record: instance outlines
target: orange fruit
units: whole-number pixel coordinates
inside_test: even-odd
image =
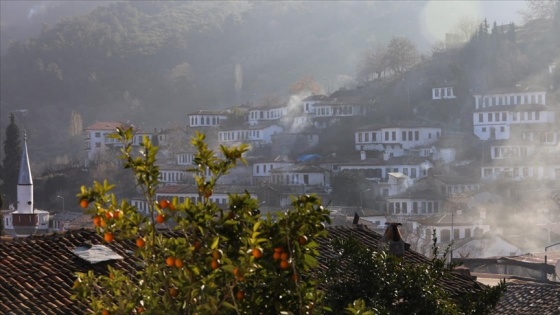
[[[101,218],[97,215],[93,217],[93,222],[94,226],[98,226],[97,227],[101,226]]]
[[[302,235],[298,238],[298,242],[300,245],[304,245],[306,244],[308,240],[307,236],[303,235]]]
[[[195,241],[194,244],[194,248],[197,252],[198,248],[199,250],[201,246],[201,243],[198,241]]]
[[[222,255],[220,251],[221,250],[214,250],[212,254],[213,258],[216,259],[220,259]]]
[[[106,221],[102,218],[100,218],[100,226],[104,228],[107,226]]]
[[[169,205],[169,201],[165,199],[163,199],[159,201],[159,205],[160,209],[164,209],[168,207]]]
[[[80,205],[83,209],[87,209],[89,205],[89,203],[87,199],[82,199],[79,204],[80,204]]]
[[[113,218],[113,213],[108,211],[104,213],[106,214],[105,215],[106,219],[110,219]]]
[[[243,290],[239,290],[236,294],[236,299],[239,300],[243,300],[245,296],[245,294]]]
[[[292,274],[291,278],[293,281],[297,281],[299,280],[299,276],[298,275],[294,273],[295,274]]]
[[[156,217],[156,222],[161,224],[162,223],[163,223],[165,219],[163,215],[162,214],[158,214]]]
[[[169,292],[170,296],[175,297],[178,295],[178,289],[174,287],[173,287],[169,289]]]
[[[108,232],[104,234],[104,240],[109,243],[113,241],[114,237],[113,238],[113,233],[109,232]]]
[[[281,247],[275,247],[274,250],[274,252],[279,252],[279,253],[283,252],[283,248]]]
[[[173,267],[175,264],[175,257],[171,256],[170,256],[166,258],[166,265],[169,267]]]
[[[182,268],[184,265],[183,261],[179,258],[176,258],[175,261],[175,266],[178,268]]]
[[[116,219],[120,219],[118,218],[122,217],[122,212],[118,210],[117,210],[113,212],[113,217]]]
[[[139,314],[144,312],[144,308],[140,306],[140,307],[137,308],[137,313]]]
[[[280,263],[280,268],[283,269],[288,269],[290,266],[289,262],[286,260],[282,260]]]
[[[283,252],[282,254],[281,252],[280,259],[283,260],[288,260],[289,256],[289,254],[285,252]]]
[[[254,258],[258,258],[257,259],[262,257],[263,253],[262,249],[258,248],[254,248],[252,251],[252,254]]]
[[[211,268],[214,270],[219,268],[220,266],[220,264],[218,260],[217,259],[213,259],[211,263]]]
[[[279,252],[274,252],[273,257],[274,260],[280,260],[281,258],[281,253]]]
[[[104,309],[101,314],[104,315],[109,315],[110,314],[108,310]]]
[[[168,205],[170,211],[175,211],[176,209],[175,205],[173,203],[169,203],[169,207]]]
[[[136,243],[137,247],[139,247],[140,248],[145,246],[145,242],[143,238],[137,238]]]

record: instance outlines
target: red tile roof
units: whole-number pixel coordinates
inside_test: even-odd
[[[116,268],[130,271],[134,271],[134,257],[130,254],[134,249],[134,244],[130,242],[115,242],[108,245],[103,243],[102,237],[90,230],[76,230],[62,234],[55,234],[47,236],[23,238],[0,242],[0,306],[0,314],[83,314],[90,311],[87,305],[70,299],[76,272],[86,272],[91,269],[100,274],[107,274],[107,265],[109,264]],[[122,260],[92,264],[80,258],[71,251],[87,242],[106,245],[117,254],[125,258]]]
[[[0,310],[0,314],[83,314],[91,311],[87,305],[70,299],[76,272],[85,272],[91,269],[100,274],[107,274],[107,264],[130,273],[135,271],[136,260],[132,253],[136,245],[131,241],[116,241],[110,244],[103,243],[101,236],[90,230],[75,230],[64,233],[38,237],[31,237],[0,242]],[[329,244],[331,238],[346,238],[353,235],[367,246],[377,248],[381,235],[363,226],[347,226],[345,227],[329,227],[330,237],[320,241],[320,261],[335,255],[332,248]],[[88,243],[95,245],[103,244],[112,250],[116,254],[122,256],[123,260],[113,260],[92,264],[72,253],[76,248]],[[479,291],[483,286],[469,277],[451,271],[439,284],[454,296],[470,291]],[[404,259],[411,263],[429,264],[429,260],[420,254],[412,251],[406,251]]]
[[[496,306],[492,313],[496,315],[532,315],[536,314],[543,315],[555,315],[560,314],[560,283],[528,283],[507,283],[507,290]]]
[[[114,131],[117,127],[122,127],[126,126],[126,124],[121,122],[95,122],[95,123],[86,128],[85,130],[110,130]]]

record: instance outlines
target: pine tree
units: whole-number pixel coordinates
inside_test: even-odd
[[[20,131],[19,127],[16,125],[14,115],[10,113],[10,123],[6,129],[6,138],[4,142],[4,150],[5,154],[3,162],[3,172],[2,176],[4,183],[4,189],[5,193],[9,198],[11,200],[17,200],[17,184],[20,165],[21,154],[22,150],[21,146]]]

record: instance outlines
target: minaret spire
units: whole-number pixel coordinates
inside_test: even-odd
[[[29,160],[27,146],[27,139],[26,132],[24,129],[24,142],[21,159],[18,180],[17,188],[18,210],[19,213],[33,213],[33,184]]]

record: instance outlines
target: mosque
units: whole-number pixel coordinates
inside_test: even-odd
[[[27,138],[24,132],[24,143],[22,153],[19,173],[17,187],[17,210],[9,212],[4,215],[4,225],[5,233],[11,236],[18,237],[23,237],[31,235],[44,234],[49,233],[49,212],[47,211],[34,209],[33,188],[33,181],[30,166],[27,145]],[[12,205],[10,205],[11,210],[14,210]]]

